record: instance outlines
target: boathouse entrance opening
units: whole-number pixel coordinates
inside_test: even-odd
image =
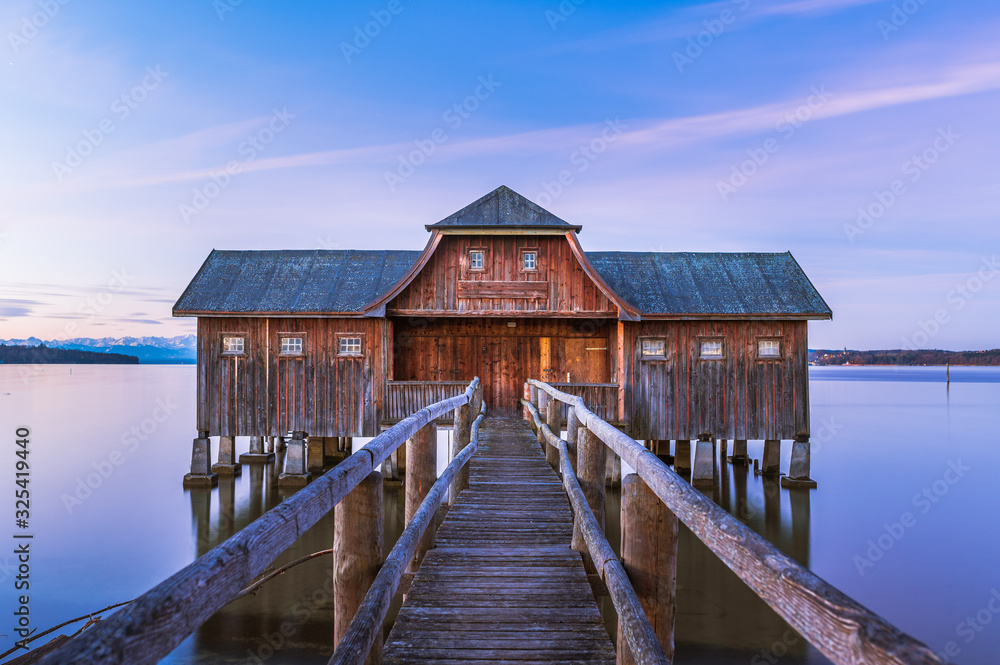
[[[393,381],[411,381],[468,382],[474,376],[480,376],[491,416],[516,417],[521,413],[520,399],[526,379],[539,377],[551,383],[606,383],[611,381],[615,356],[615,321],[606,319],[411,318],[393,318]]]

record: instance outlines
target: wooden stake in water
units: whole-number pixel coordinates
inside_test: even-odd
[[[947,363],[946,364],[946,383],[949,387],[950,385],[950,362],[949,362]]]

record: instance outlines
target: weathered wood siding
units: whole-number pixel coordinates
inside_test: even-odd
[[[519,404],[525,379],[539,377],[548,381],[570,381],[576,383],[607,383],[615,373],[615,323],[609,320],[517,319],[515,327],[509,327],[506,320],[480,319],[427,318],[423,319],[399,319],[395,321],[394,367],[393,378],[398,381],[468,381],[477,375],[481,379],[490,415],[516,417],[522,412]]]
[[[619,351],[620,410],[630,426],[630,436],[639,439],[695,439],[702,433],[725,439],[793,439],[797,434],[809,434],[807,321],[645,321],[618,323],[621,336]],[[663,338],[666,342],[666,358],[662,360],[641,359],[641,341],[643,337]],[[724,338],[724,359],[700,359],[701,336]],[[781,338],[782,354],[781,359],[758,359],[757,340],[762,337]]]
[[[198,428],[220,436],[277,436],[289,431],[304,431],[313,436],[375,436],[378,431],[378,414],[383,402],[384,380],[388,366],[385,339],[389,325],[384,319],[358,319],[205,317],[198,320]],[[338,356],[338,333],[356,333],[362,337],[362,354],[358,356]],[[222,338],[226,333],[246,334],[245,355],[237,356],[222,355]],[[280,336],[292,332],[304,339],[302,356],[280,355]]]
[[[421,272],[387,307],[387,314],[425,314],[433,312],[450,315],[495,316],[536,313],[546,316],[617,316],[617,309],[586,274],[563,236],[514,236],[510,235],[468,236],[445,236]],[[521,254],[526,249],[537,251],[537,271],[522,271]],[[484,270],[470,270],[469,251],[475,248],[484,252]]]

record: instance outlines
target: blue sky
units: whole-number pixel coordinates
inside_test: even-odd
[[[726,0],[719,2],[434,2],[414,0],[332,3],[266,3],[259,0],[180,0],[167,3],[125,3],[94,0],[7,0],[0,9],[0,337],[171,335],[194,331],[192,321],[170,319],[169,308],[212,248],[423,248],[427,235],[423,228],[504,183],[584,229],[580,240],[590,250],[792,251],[834,310],[835,321],[810,324],[812,347],[995,349],[1000,325],[1000,268],[997,264],[1000,131],[1000,7],[986,1]]]

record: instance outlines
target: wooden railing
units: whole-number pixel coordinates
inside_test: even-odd
[[[605,421],[618,422],[618,384],[614,383],[549,383],[547,384],[567,394],[573,395],[581,398],[585,404],[589,405],[593,412]],[[565,423],[568,406],[563,409],[561,416]]]
[[[383,422],[394,423],[427,406],[445,399],[464,389],[468,384],[463,381],[388,381],[386,385],[385,405],[382,417]]]
[[[784,620],[834,663],[849,665],[868,663],[907,665],[939,665],[943,663],[927,646],[896,628],[793,560],[717,505],[666,466],[656,455],[588,409],[581,399],[537,380],[529,380],[528,384],[547,396],[571,407],[568,418],[571,427],[585,428],[632,468],[660,501]],[[539,425],[547,441],[559,444],[560,460],[568,446],[546,426]],[[591,553],[595,561],[603,555]],[[624,621],[635,621],[630,617],[619,617]],[[537,408],[531,418],[539,418]],[[636,628],[625,625],[626,631]]]
[[[433,421],[455,410],[458,415],[469,404],[481,409],[481,391],[478,377],[466,386],[464,392],[420,408],[374,439],[331,470],[198,559],[105,620],[41,658],[40,665],[62,665],[66,663],[111,664],[157,663],[260,575],[283,552],[374,473],[397,448],[426,427],[433,433]],[[429,491],[384,567],[385,575],[379,574],[380,591],[362,607],[372,617],[381,614],[399,583],[399,570],[409,561],[441,500],[442,494],[474,452],[479,420],[467,446],[458,452],[445,475]],[[358,656],[361,641],[371,645],[383,623],[371,621],[372,626],[360,627],[350,634],[354,657],[336,662],[364,662],[367,651]],[[428,447],[436,450],[436,436]],[[471,424],[466,411],[463,422]]]

